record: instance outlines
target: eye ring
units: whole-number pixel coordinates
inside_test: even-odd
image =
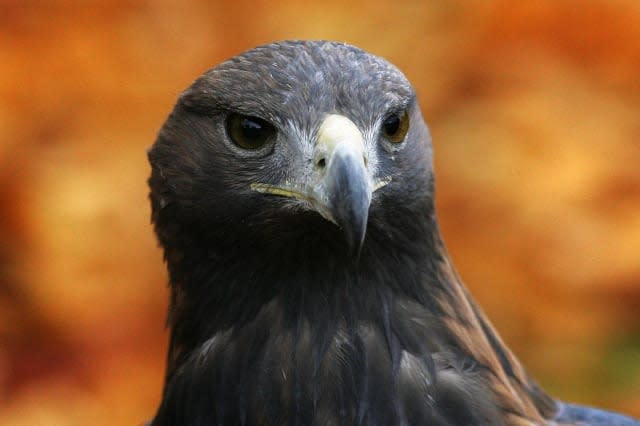
[[[381,127],[384,137],[390,142],[394,144],[399,144],[404,141],[409,128],[409,117],[407,112],[405,109],[404,111],[391,113],[384,120]]]
[[[239,147],[246,150],[257,150],[263,147],[275,136],[276,130],[274,126],[265,120],[258,117],[235,113],[230,113],[226,120],[226,130],[229,137],[234,144]]]

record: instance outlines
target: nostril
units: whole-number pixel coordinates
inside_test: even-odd
[[[319,168],[323,168],[327,165],[326,164],[325,158],[322,158],[318,160],[317,165]]]

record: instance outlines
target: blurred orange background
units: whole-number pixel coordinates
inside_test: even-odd
[[[146,179],[150,171],[145,154],[177,97],[202,71],[241,51],[266,42],[288,38],[327,38],[351,43],[392,60],[414,82],[434,140],[439,215],[446,241],[459,271],[504,338],[546,389],[563,399],[615,409],[640,416],[640,1],[628,0],[511,2],[507,1],[397,2],[379,0],[354,2],[334,1],[313,3],[254,1],[215,2],[125,1],[2,1],[0,7],[0,425],[138,425],[153,415],[161,393],[167,335],[163,326],[168,293],[164,266],[149,221]]]

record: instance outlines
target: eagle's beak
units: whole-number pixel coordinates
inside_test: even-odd
[[[373,189],[372,181],[367,166],[367,160],[362,133],[352,121],[341,115],[328,115],[319,128],[315,151],[314,162],[318,178],[313,188],[313,196],[314,204],[319,213],[339,226],[344,232],[347,242],[352,250],[359,252],[364,240],[367,226],[369,208]]]

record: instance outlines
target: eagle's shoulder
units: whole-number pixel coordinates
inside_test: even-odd
[[[634,419],[626,416],[594,408],[571,404],[563,403],[558,403],[559,408],[556,416],[554,420],[558,425],[567,424],[581,426],[640,426],[640,421]]]

